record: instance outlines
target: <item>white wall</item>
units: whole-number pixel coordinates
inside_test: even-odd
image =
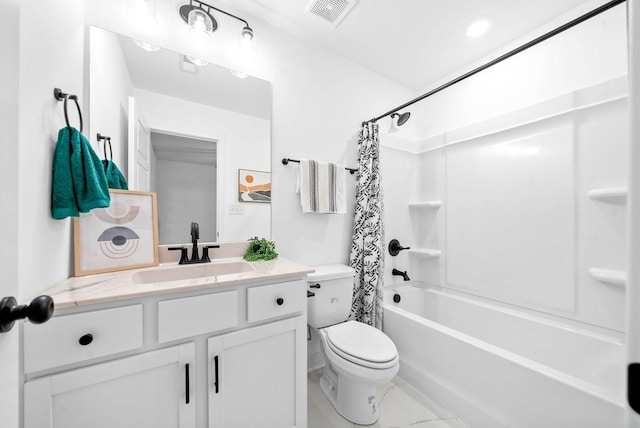
[[[3,208],[0,212],[0,232],[3,237],[3,244],[0,250],[0,270],[4,273],[0,285],[0,298],[19,295],[18,242],[18,183],[19,133],[18,118],[19,88],[19,1],[0,2],[0,38],[3,42],[0,48],[0,79],[3,95],[0,99],[0,115],[2,122],[0,129],[0,180],[4,183],[2,192]],[[19,363],[19,328],[14,328],[10,333],[0,334],[0,414],[6,427],[17,427],[19,420],[19,392],[20,388]]]
[[[546,100],[555,96],[625,75],[627,71],[626,14],[626,5],[622,4],[580,24],[496,65],[465,80],[415,105],[413,116],[420,129],[418,133],[426,138],[497,116]]]
[[[209,165],[180,162],[158,159],[155,165],[157,173],[157,185],[156,189],[158,209],[162,214],[159,218],[159,225],[160,244],[177,244],[188,243],[190,239],[190,222],[197,222],[199,227],[199,238],[201,242],[216,241],[216,228],[215,219],[216,207],[215,198],[216,174],[215,167]]]
[[[113,154],[113,160],[120,170],[126,177],[128,162],[127,158],[128,122],[128,97],[132,95],[134,89],[118,38],[115,34],[92,27],[89,31],[89,41],[90,47],[88,53],[91,75],[87,97],[89,101],[89,131],[84,133],[93,142],[99,156],[103,157],[103,143],[97,144],[97,133],[111,137],[111,143]]]

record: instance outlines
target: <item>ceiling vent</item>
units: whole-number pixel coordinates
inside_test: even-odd
[[[356,4],[358,0],[312,0],[307,8],[307,12],[317,16],[327,22],[331,23],[335,28],[340,22]]]

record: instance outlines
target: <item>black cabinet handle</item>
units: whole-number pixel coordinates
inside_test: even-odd
[[[321,286],[318,282],[317,284],[311,285],[308,287],[317,289],[321,288]]]
[[[92,343],[93,341],[93,335],[89,333],[84,335],[79,338],[78,343],[83,346],[86,346]]]
[[[282,298],[277,298],[276,301],[277,305],[281,306],[282,305],[284,304],[284,299]]]
[[[185,403],[188,404],[190,403],[190,388],[189,369],[189,363],[185,364],[185,384],[186,394]]]
[[[6,297],[0,300],[0,334],[11,330],[16,320],[28,318],[31,323],[38,324],[43,323],[49,320],[53,314],[54,310],[54,305],[53,300],[50,296],[42,295],[33,299],[29,305],[17,305],[15,297]]]
[[[215,393],[219,393],[219,375],[218,370],[219,360],[219,356],[217,355],[215,356],[214,357],[214,375],[215,379],[214,383]]]

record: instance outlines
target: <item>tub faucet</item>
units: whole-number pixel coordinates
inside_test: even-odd
[[[404,281],[409,281],[410,279],[407,273],[407,271],[404,271],[404,272],[394,268],[392,271],[392,275],[402,276]]]

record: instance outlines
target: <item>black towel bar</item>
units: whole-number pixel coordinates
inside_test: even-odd
[[[59,102],[64,101],[64,111],[65,119],[67,127],[71,127],[69,122],[67,106],[67,101],[70,99],[74,101],[78,112],[80,124],[79,131],[82,132],[83,128],[83,120],[81,110],[78,101],[77,95],[64,93],[60,88],[54,88],[54,96]]]
[[[287,158],[283,158],[282,160],[282,164],[286,166],[289,162],[300,163],[300,160],[298,160]],[[349,168],[345,167],[346,171],[347,170],[352,174],[356,173],[358,170],[353,168]]]

